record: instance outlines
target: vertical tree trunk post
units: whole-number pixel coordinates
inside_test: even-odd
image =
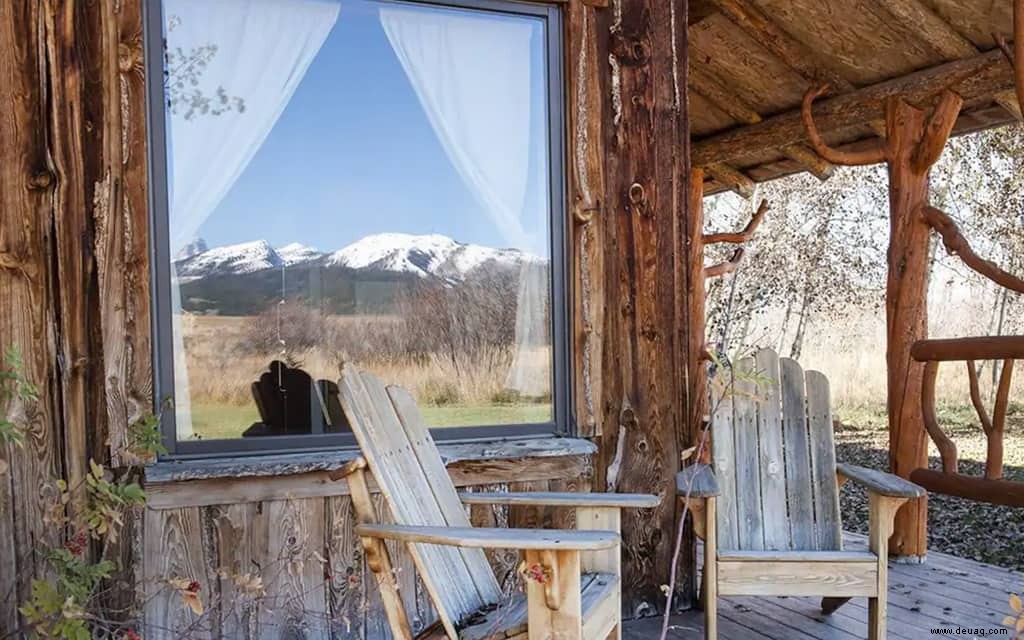
[[[917,468],[927,468],[927,438],[920,400],[924,378],[924,365],[913,360],[909,352],[914,343],[927,337],[927,291],[930,237],[930,227],[921,211],[928,205],[930,169],[940,157],[964,102],[960,96],[948,89],[942,94],[928,119],[926,112],[895,97],[888,101],[886,111],[886,141],[877,147],[855,152],[844,152],[827,147],[814,125],[811,107],[814,98],[824,93],[825,88],[807,91],[801,115],[811,144],[822,157],[835,164],[864,165],[887,162],[890,184],[890,237],[886,299],[888,398],[891,471],[906,479]],[[898,512],[890,545],[892,556],[922,560],[927,552],[927,498],[908,501]]]

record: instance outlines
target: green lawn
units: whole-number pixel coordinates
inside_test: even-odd
[[[442,428],[484,425],[542,423],[551,420],[551,404],[466,405],[421,406],[424,418],[430,426]],[[192,403],[192,415],[194,431],[203,439],[239,438],[243,431],[260,419],[256,407],[213,403]]]

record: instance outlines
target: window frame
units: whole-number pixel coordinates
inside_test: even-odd
[[[160,458],[203,458],[263,454],[294,453],[350,448],[357,445],[352,434],[310,434],[212,440],[178,441],[174,413],[166,401],[174,395],[174,368],[171,297],[172,276],[169,225],[169,193],[164,78],[163,0],[143,0],[143,32],[147,103],[146,109],[151,275],[153,391],[154,411],[160,418],[161,433],[168,453]],[[545,19],[547,83],[551,284],[552,362],[552,421],[544,423],[500,424],[430,429],[435,439],[449,442],[492,440],[549,435],[574,435],[569,308],[572,294],[568,257],[565,102],[563,76],[564,54],[563,14],[560,6],[513,0],[375,0],[382,3],[464,9]]]

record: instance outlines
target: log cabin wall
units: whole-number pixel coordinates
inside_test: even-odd
[[[118,466],[127,426],[153,409],[145,90],[140,0],[14,0],[0,3],[0,99],[5,108],[0,135],[0,346],[16,345],[24,355],[26,376],[40,387],[38,404],[6,407],[30,429],[24,449],[7,444],[8,475],[0,477],[0,630],[18,628],[17,606],[28,598],[31,580],[45,571],[37,550],[61,544],[62,533],[44,522],[40,492],[60,477],[72,483],[82,478],[90,459]],[[689,141],[687,119],[687,2],[671,0],[573,0],[562,3],[566,27],[567,174],[572,233],[574,398],[578,433],[599,445],[592,461],[528,481],[522,472],[488,481],[517,490],[592,486],[596,490],[653,492],[662,495],[662,507],[627,517],[624,531],[625,615],[652,614],[663,600],[675,528],[673,481],[680,449],[692,439],[685,425],[684,376],[688,305],[681,293],[689,287],[685,256]],[[247,617],[247,626],[286,619],[300,609],[344,614],[344,624],[384,626],[379,617],[353,604],[373,597],[360,589],[364,577],[346,496],[295,497],[291,488],[278,495],[212,504],[150,507],[129,521],[116,551],[124,570],[106,603],[127,615],[173,621],[180,612],[158,599],[143,601],[156,567],[174,567],[226,589],[215,570],[228,561],[242,567],[293,555],[296,543],[324,550],[327,566],[305,561],[266,585],[287,603],[281,610]],[[681,573],[691,576],[695,560],[691,548],[684,554]],[[477,520],[541,517],[476,513]],[[689,581],[683,581],[680,604],[690,602]],[[280,482],[291,487],[304,476],[290,475]]]
[[[82,478],[90,458],[107,461],[111,442],[116,450],[124,439],[124,426],[151,410],[152,385],[146,189],[145,108],[140,4],[128,1],[20,0],[0,3],[0,101],[4,109],[0,135],[0,345],[20,348],[26,377],[39,387],[39,401],[30,405],[10,404],[3,409],[28,429],[24,448],[6,444],[2,457],[10,463],[9,473],[0,477],[0,630],[17,629],[17,606],[29,598],[30,581],[44,570],[40,550],[61,544],[62,531],[44,522],[42,496],[59,477],[74,483]]]
[[[334,638],[380,640],[391,638],[376,582],[365,563],[362,547],[353,529],[356,523],[346,483],[329,481],[326,471],[301,470],[309,461],[303,460],[286,475],[181,480],[203,473],[166,471],[161,482],[148,483],[149,500],[136,570],[140,577],[146,638],[208,637],[215,638]],[[487,459],[480,456],[448,464],[456,485],[475,491],[589,491],[593,446],[570,442],[563,450],[549,449],[543,457],[509,458],[496,449]],[[386,543],[414,634],[437,620],[404,544]],[[571,510],[478,506],[472,506],[471,521],[479,527],[573,527]],[[185,577],[202,585],[200,596],[207,614],[199,626],[176,590],[167,588],[167,577]],[[519,559],[515,552],[488,553],[505,593],[522,586],[516,571]],[[261,576],[265,593],[256,598],[233,578],[248,573]],[[259,469],[239,460],[234,474],[260,473]],[[377,513],[386,513],[381,496],[375,493]],[[447,459],[453,447],[443,447]]]

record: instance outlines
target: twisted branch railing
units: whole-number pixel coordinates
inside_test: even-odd
[[[925,363],[925,368],[921,399],[926,431],[939,450],[943,470],[918,469],[911,474],[911,479],[930,491],[998,504],[1013,506],[1024,506],[1024,483],[1003,480],[1003,443],[1015,360],[1024,359],[1024,336],[999,336],[920,341],[914,344],[911,354],[916,361]],[[935,410],[935,392],[939,363],[949,361],[964,361],[968,369],[971,399],[986,437],[986,456],[984,478],[959,474],[957,446],[940,427]],[[991,416],[987,411],[982,400],[975,362],[979,360],[1002,360],[1002,368]]]

